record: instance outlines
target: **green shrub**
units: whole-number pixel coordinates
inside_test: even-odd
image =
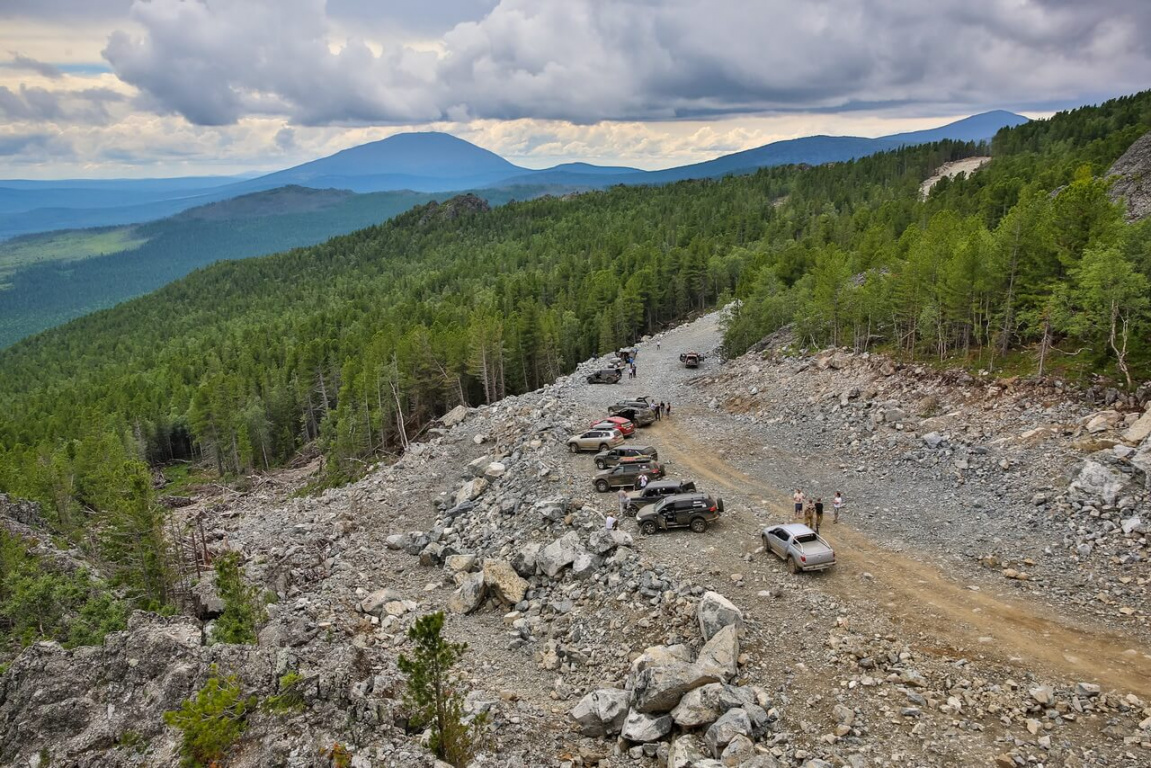
[[[256,629],[263,611],[259,601],[260,590],[246,583],[240,565],[240,554],[231,551],[215,560],[216,587],[225,606],[215,625],[214,642],[237,644],[255,644],[257,640]]]
[[[451,643],[442,638],[444,613],[438,612],[419,618],[407,633],[416,646],[411,659],[401,654],[398,661],[399,667],[408,677],[405,701],[413,713],[412,722],[417,727],[430,726],[431,732],[430,747],[439,758],[459,768],[469,764],[479,749],[486,717],[478,716],[468,722],[464,719],[463,696],[455,686],[450,669],[460,660],[467,649],[467,643]]]
[[[279,678],[279,693],[268,697],[265,701],[265,709],[277,714],[287,714],[300,711],[305,707],[301,689],[303,682],[303,677],[293,670]]]
[[[244,697],[235,674],[220,680],[213,667],[212,676],[194,698],[184,701],[180,710],[164,712],[164,722],[180,730],[183,736],[180,751],[184,768],[207,768],[224,759],[233,745],[247,728],[247,716],[258,704],[256,696]]]

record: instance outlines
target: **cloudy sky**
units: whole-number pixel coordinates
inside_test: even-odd
[[[932,126],[997,107],[1034,116],[1151,87],[1151,2],[1144,0],[426,0],[0,0],[0,178],[200,175],[278,169],[404,130],[446,130],[532,168],[573,160],[658,168],[698,161],[781,139],[821,133],[875,136]]]

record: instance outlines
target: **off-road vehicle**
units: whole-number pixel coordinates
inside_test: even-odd
[[[686,368],[698,368],[701,363],[705,360],[705,356],[695,351],[690,351],[680,355],[679,360],[683,362]]]
[[[660,530],[681,527],[690,527],[692,531],[699,533],[705,532],[709,524],[718,520],[723,510],[723,499],[713,499],[702,493],[692,493],[669,496],[655,504],[640,511],[637,516],[637,522],[642,533],[650,535]]]
[[[623,434],[625,438],[633,436],[636,430],[634,423],[628,419],[621,416],[610,416],[595,420],[589,424],[589,428],[594,429],[604,429],[613,428],[618,430]]]
[[[629,446],[625,445],[599,453],[594,458],[596,467],[601,470],[615,466],[624,458],[641,458],[645,457],[658,461],[658,450],[651,446]]]
[[[612,384],[617,383],[622,379],[622,372],[618,369],[610,368],[597,370],[587,377],[587,383],[591,384],[604,383]]]
[[[638,510],[658,502],[667,496],[697,492],[696,486],[693,480],[685,479],[664,479],[651,482],[643,489],[638,489],[628,492],[628,502],[625,510],[633,514]]]
[[[655,414],[647,400],[632,400],[618,402],[608,407],[609,415],[621,416],[630,420],[637,426],[645,426],[655,422]]]
[[[821,537],[807,526],[800,524],[771,525],[761,531],[761,541],[765,552],[772,553],[786,562],[789,572],[795,574],[804,571],[814,571],[827,569],[836,565],[836,556],[833,548]]]
[[[624,442],[624,436],[617,429],[594,429],[572,437],[567,442],[569,449],[573,454],[582,451],[594,451],[601,452],[617,446]]]
[[[646,475],[650,480],[661,478],[664,473],[662,465],[645,457],[641,460],[623,460],[613,468],[600,471],[593,476],[592,482],[597,491],[606,492],[614,488],[624,487],[629,488],[635,487],[638,479],[642,475]]]

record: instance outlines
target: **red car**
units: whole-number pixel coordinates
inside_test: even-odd
[[[593,421],[590,426],[592,428],[614,428],[620,431],[626,437],[630,437],[634,435],[635,431],[635,426],[631,420],[618,416],[610,416],[605,418]]]

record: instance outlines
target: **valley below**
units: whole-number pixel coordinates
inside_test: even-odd
[[[175,512],[201,528],[212,553],[242,552],[249,580],[275,595],[256,645],[206,644],[212,625],[210,578],[203,579],[201,617],[137,614],[102,646],[67,650],[52,642],[29,646],[0,677],[0,761],[7,765],[158,766],[177,763],[178,736],[161,719],[217,672],[236,675],[246,692],[266,696],[288,670],[301,675],[304,706],[288,715],[260,712],[236,746],[230,766],[328,766],[339,744],[353,767],[433,765],[435,761],[406,725],[397,655],[411,650],[405,633],[417,616],[443,610],[449,638],[470,644],[460,668],[468,712],[489,715],[478,766],[753,766],[1139,766],[1151,763],[1151,579],[1146,480],[1151,422],[1138,396],[1089,391],[1093,404],[1057,384],[986,380],[842,350],[804,351],[783,335],[734,361],[720,359],[720,313],[713,313],[638,345],[638,375],[611,386],[584,383],[597,359],[541,390],[449,414],[394,463],[317,497],[298,495],[308,470],[274,473],[244,493],[216,490]],[[642,395],[673,404],[671,416],[639,431],[629,442],[655,445],[670,477],[687,478],[726,504],[721,519],[702,534],[681,528],[644,537],[629,517],[615,534],[602,530],[617,496],[595,492],[591,456],[569,453],[565,442],[618,400]],[[797,487],[829,504],[821,532],[836,549],[839,563],[827,572],[792,575],[759,545],[763,527],[792,520],[791,493]],[[678,356],[691,349],[708,355],[700,369],[683,369]],[[840,523],[832,523],[829,500],[838,489],[847,501]]]

